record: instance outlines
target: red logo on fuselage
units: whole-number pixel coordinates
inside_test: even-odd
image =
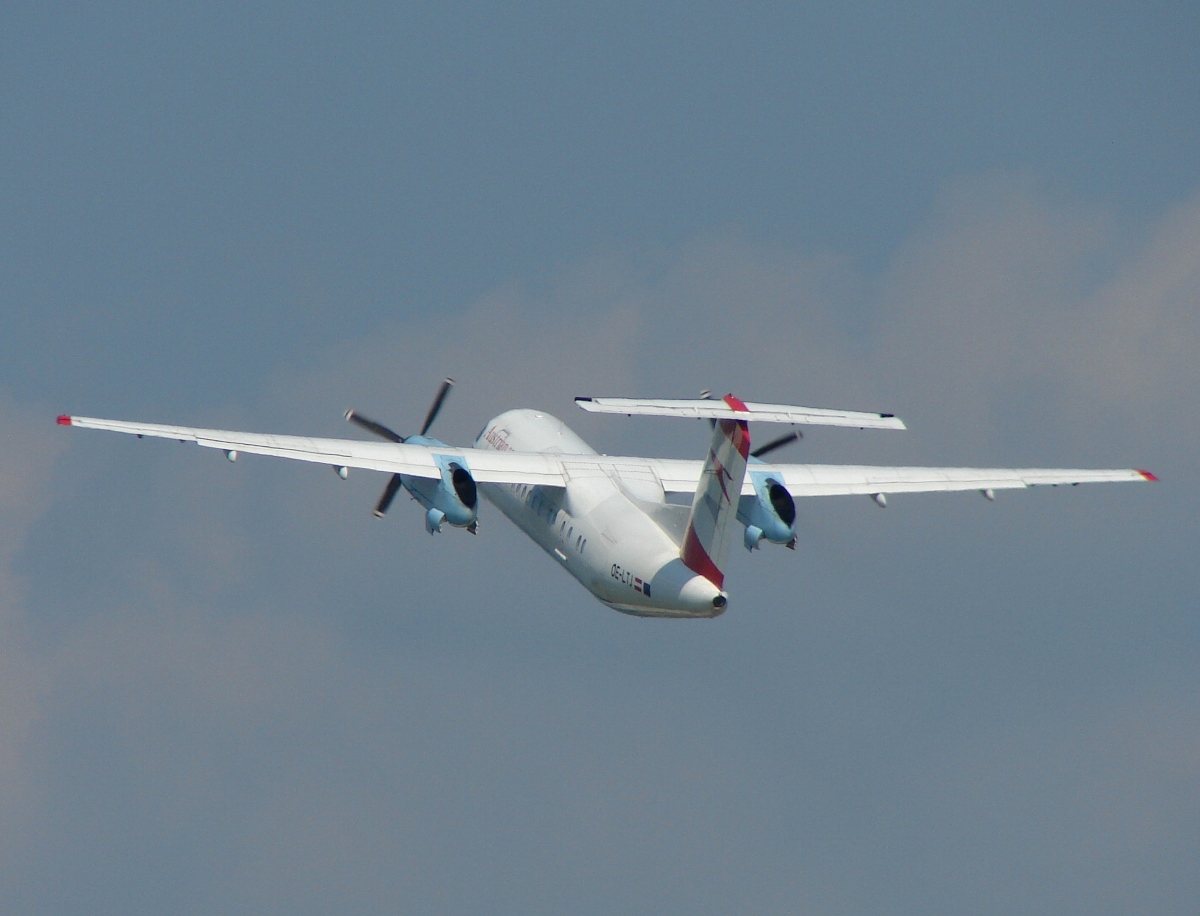
[[[506,440],[494,426],[487,431],[484,437],[485,441],[498,451],[513,450]],[[507,435],[508,431],[504,429],[502,432]]]

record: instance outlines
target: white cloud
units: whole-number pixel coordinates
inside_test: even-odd
[[[1136,709],[1151,708],[1170,673],[1154,663],[1155,633],[1137,635],[1150,660],[1130,660],[1093,632],[1149,594],[1148,616],[1181,627],[1179,572],[1156,566],[1121,584],[1114,556],[1161,547],[1078,521],[1109,517],[1111,503],[1074,518],[1041,509],[1034,493],[1000,523],[932,522],[949,504],[885,515],[873,534],[851,506],[805,508],[809,552],[738,560],[742,605],[719,621],[695,627],[632,621],[603,610],[491,514],[477,540],[455,531],[431,540],[403,502],[382,525],[368,516],[382,479],[248,460],[233,466],[201,450],[53,430],[47,418],[2,406],[6,633],[3,770],[21,805],[6,840],[24,871],[5,876],[16,893],[66,911],[97,893],[88,876],[109,874],[101,908],[121,909],[118,884],[157,875],[135,908],[159,908],[189,890],[194,910],[429,909],[710,911],[878,908],[899,898],[918,909],[963,889],[942,867],[957,849],[987,849],[995,822],[966,823],[954,810],[1003,806],[1013,791],[1001,746],[1026,763],[1016,780],[1051,799],[1048,807],[1015,808],[1006,836],[1050,830],[1041,868],[1065,867],[1080,889],[1146,834],[1176,855],[1190,842],[1159,790],[1172,780],[1187,785],[1193,743],[1169,744],[1189,709],[1164,719],[1167,763],[1084,767],[1103,731],[1137,722],[1128,693],[1108,689],[1085,712],[1094,729],[1056,750],[1027,729],[987,727],[1002,711],[988,684],[1029,684],[1023,703],[1050,705],[1049,731],[1071,714],[1032,651],[1011,651],[995,632],[1033,612],[1051,574],[1068,584],[1045,600],[1057,621],[1035,635],[1047,652],[1083,645],[1065,677],[1104,677],[1114,666],[1146,683]],[[837,256],[765,248],[735,233],[710,235],[650,264],[608,255],[566,271],[534,291],[509,287],[451,314],[425,314],[333,347],[320,364],[280,370],[271,388],[248,404],[212,406],[212,421],[338,435],[347,405],[406,430],[419,423],[437,381],[448,372],[460,381],[435,432],[464,442],[489,415],[522,403],[567,413],[572,394],[688,394],[704,386],[823,406],[894,409],[922,422],[902,438],[812,434],[806,453],[987,459],[1078,453],[1081,461],[1147,452],[1194,471],[1188,408],[1195,403],[1200,202],[1191,200],[1135,245],[1106,213],[1055,199],[1031,183],[1002,176],[957,183],[883,277],[864,277]],[[12,559],[52,495],[68,486],[50,460],[69,441],[65,475],[95,463],[86,485],[52,510],[40,550],[80,544],[82,555],[61,557],[62,581],[19,583]],[[705,438],[704,428],[565,416],[600,447],[688,449]],[[1030,881],[1028,859],[1015,855],[1015,878],[1002,862],[978,862],[978,882]],[[1119,890],[1178,875],[1168,858],[1135,864]],[[19,638],[29,608],[58,622],[36,653]],[[1161,518],[1161,541],[1195,546],[1191,521],[1183,509]],[[929,842],[914,842],[902,797],[924,800]],[[1123,841],[1091,852],[1079,842],[1104,821]],[[1046,542],[1048,572],[1009,543]],[[1091,579],[1113,586],[1104,607],[1087,606]],[[949,745],[964,769],[948,777],[937,756]],[[67,872],[53,893],[35,882]],[[1070,782],[1082,769],[1093,794]]]

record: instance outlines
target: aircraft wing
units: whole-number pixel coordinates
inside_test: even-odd
[[[434,456],[445,456],[462,460],[477,481],[487,483],[518,483],[560,487],[565,485],[564,471],[556,456],[530,453],[506,452],[469,448],[444,447],[344,439],[333,439],[253,433],[122,421],[64,415],[57,418],[60,425],[119,432],[144,437],[172,439],[232,453],[265,455],[339,467],[356,468],[434,479],[442,477],[442,470]]]
[[[563,487],[574,474],[602,473],[644,479],[649,471],[668,493],[694,495],[704,463],[697,460],[536,453],[265,434],[142,423],[63,415],[58,424],[158,438],[173,439],[223,451],[271,456],[341,467],[356,468],[435,479],[443,473],[436,456],[461,459],[478,482]],[[1042,485],[1074,485],[1079,483],[1157,480],[1150,472],[1133,469],[1101,470],[942,468],[777,464],[753,461],[743,482],[742,495],[755,493],[751,473],[766,472],[780,481],[795,497],[1011,489]]]
[[[899,493],[1015,489],[1046,485],[1055,486],[1099,482],[1149,481],[1158,480],[1151,472],[1133,469],[1037,469],[889,467],[837,465],[753,465],[747,470],[771,472],[794,496],[867,495]],[[743,494],[753,490],[744,486]]]
[[[795,497],[1014,489],[1045,485],[1054,486],[1098,482],[1150,481],[1158,480],[1151,472],[1133,469],[1041,469],[901,467],[839,465],[806,465],[751,462],[742,486],[742,495],[752,495],[755,491],[751,474],[768,473],[786,487]],[[693,495],[698,484],[703,462],[691,460],[615,458],[600,458],[595,460],[611,463],[619,476],[623,467],[643,466],[652,469],[668,493]]]

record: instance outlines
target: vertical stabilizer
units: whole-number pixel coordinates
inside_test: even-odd
[[[718,588],[723,586],[723,574],[730,538],[729,528],[736,520],[737,508],[748,459],[750,441],[747,421],[740,419],[720,419],[715,424],[712,444],[698,485],[681,551],[682,562],[694,572],[706,578]],[[746,412],[745,404],[731,395],[726,395],[724,401],[735,412]]]

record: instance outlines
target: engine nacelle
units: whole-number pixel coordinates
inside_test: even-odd
[[[751,472],[750,476],[755,488],[755,495],[740,497],[737,519],[746,526],[744,542],[747,549],[751,551],[759,547],[762,539],[794,549],[796,541],[795,523],[796,513],[794,501],[788,490],[778,481],[768,474]]]
[[[412,494],[426,509],[426,527],[431,535],[439,532],[443,521],[460,528],[466,528],[473,533],[477,527],[478,493],[476,483],[469,471],[456,462],[451,461],[443,465],[441,479],[407,478],[407,487]]]

